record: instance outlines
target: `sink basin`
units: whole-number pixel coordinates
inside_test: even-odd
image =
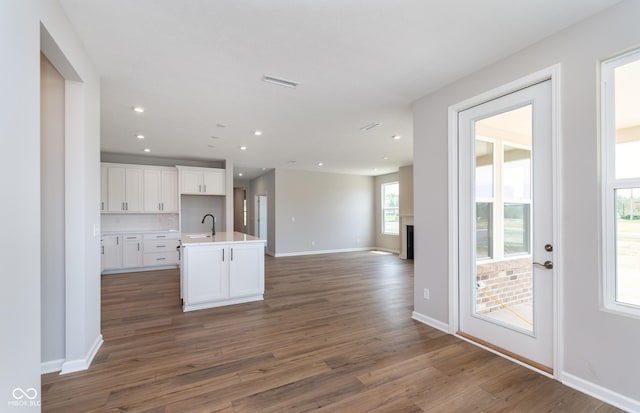
[[[186,236],[188,237],[186,238],[193,239],[198,239],[209,238],[212,236],[209,234],[191,234]]]

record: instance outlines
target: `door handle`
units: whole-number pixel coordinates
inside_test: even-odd
[[[533,262],[533,265],[537,265],[542,267],[546,269],[553,269],[553,262],[548,260],[543,263],[535,262]]]

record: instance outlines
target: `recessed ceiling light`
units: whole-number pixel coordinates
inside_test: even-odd
[[[271,83],[276,85],[283,86],[291,88],[296,88],[300,83],[300,82],[289,80],[268,75],[264,74],[262,78],[263,82]]]
[[[390,157],[385,156],[381,159],[386,160],[390,159],[388,158]]]
[[[152,151],[148,148],[143,149],[144,152],[148,152]]]
[[[260,136],[262,135],[262,131],[258,130],[255,130],[254,133],[255,136]]]
[[[240,172],[239,174],[238,172],[238,176],[242,177],[243,175],[244,174]]]
[[[142,107],[136,106],[137,107],[133,107],[133,110],[138,113],[142,113],[146,110]]]
[[[397,140],[401,139],[401,136],[399,135],[394,135],[393,134],[392,139]]]
[[[135,136],[139,139],[144,139],[145,137],[143,136],[145,135],[139,134]]]
[[[381,123],[377,122],[372,122],[370,123],[365,125],[360,128],[360,130],[370,130],[374,128],[382,125]]]
[[[318,162],[317,166],[318,164],[318,166],[322,166],[325,164],[322,162]]]
[[[373,168],[373,171],[378,171],[378,168]]]
[[[263,166],[262,171],[266,171],[266,169],[268,168],[264,167]]]
[[[244,151],[248,148],[245,146],[240,146],[239,149],[243,151]]]

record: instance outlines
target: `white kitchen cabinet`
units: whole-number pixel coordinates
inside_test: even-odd
[[[173,169],[151,169],[145,168],[143,172],[143,196],[144,212],[169,213],[178,213],[178,185],[177,170]]]
[[[239,243],[230,245],[229,278],[229,295],[232,297],[238,297],[263,294],[264,288],[264,244],[260,243]]]
[[[107,210],[108,204],[108,168],[105,166],[101,166],[100,171],[100,179],[101,184],[100,199],[100,211],[103,212]]]
[[[225,195],[225,186],[226,173],[224,169],[208,168],[178,167],[180,184],[180,193],[190,195]]]
[[[264,288],[264,242],[234,242],[230,243],[210,242],[203,243],[187,243],[182,245],[183,256],[181,262],[181,294],[184,311],[189,311],[259,300],[263,300]]]
[[[122,268],[132,268],[141,267],[143,264],[142,241],[142,237],[139,235],[130,235],[128,234],[123,236]]]
[[[142,212],[143,196],[142,190],[143,182],[143,172],[142,168],[135,168],[115,166],[107,166],[108,185],[107,183],[108,191],[108,206],[107,210],[110,212]]]
[[[122,235],[104,235],[101,240],[102,244],[102,261],[101,265],[104,270],[118,269],[122,267]]]
[[[179,237],[178,233],[160,233],[156,234],[145,234],[144,241],[144,246],[143,267],[155,266],[178,265],[179,263],[179,254],[178,250],[179,244]]]
[[[227,245],[208,245],[206,246],[196,246],[185,248],[183,260],[184,272],[189,275],[184,284],[185,289],[184,296],[185,306],[192,306],[228,298],[229,267],[225,259],[228,259]]]

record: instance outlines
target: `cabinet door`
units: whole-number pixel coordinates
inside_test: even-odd
[[[104,270],[115,269],[122,268],[122,244],[120,235],[106,235],[102,237],[103,248],[102,251],[102,266]]]
[[[125,175],[126,180],[125,185],[125,207],[126,212],[142,212],[143,208],[143,170],[136,168],[127,168]]]
[[[181,170],[181,187],[180,191],[184,194],[200,194],[202,191],[202,172],[194,170]]]
[[[142,266],[142,258],[141,237],[137,236],[126,236],[125,234],[123,243],[122,264],[122,268],[133,268]]]
[[[264,244],[260,243],[250,243],[246,244],[233,244],[230,249],[230,260],[229,281],[230,297],[236,297],[254,295],[262,295],[264,292]]]
[[[101,165],[100,172],[101,184],[100,191],[101,189],[100,196],[100,211],[103,212],[107,210],[108,206],[108,168]]]
[[[144,212],[161,212],[162,175],[160,170],[155,170],[145,169],[143,173],[143,196]]]
[[[108,183],[108,211],[113,212],[121,212],[125,211],[125,169],[118,167],[107,167]]]
[[[184,273],[185,300],[187,304],[192,304],[212,301],[228,297],[228,268],[225,255],[226,246],[209,246],[190,246],[183,249],[185,256],[183,257]]]
[[[172,213],[178,213],[178,175],[177,171],[161,171],[162,182],[161,195],[161,212]]]
[[[210,195],[225,195],[225,170],[208,170],[203,172],[203,193]]]

